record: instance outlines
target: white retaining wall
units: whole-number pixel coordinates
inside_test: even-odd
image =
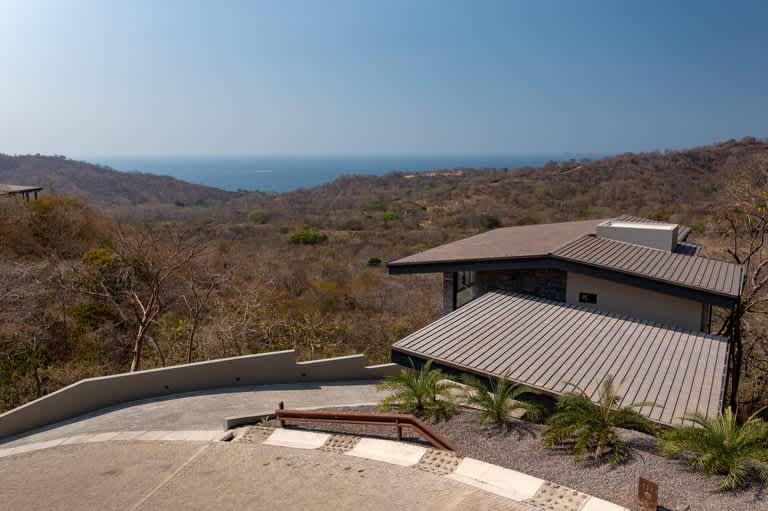
[[[215,360],[95,378],[85,379],[0,415],[0,438],[20,433],[112,405],[137,400],[171,394],[203,390],[220,387],[289,383],[377,379],[400,372],[401,367],[392,363],[366,367],[364,355],[357,355],[297,363],[294,350],[274,352]]]

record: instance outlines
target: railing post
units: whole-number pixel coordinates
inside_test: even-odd
[[[278,406],[279,410],[283,410],[284,408],[284,402],[282,401],[280,401]],[[281,427],[285,427],[285,421],[281,418],[279,421]],[[279,417],[279,412],[278,415]]]
[[[402,440],[402,426],[400,423],[399,419],[396,419],[395,421],[397,432],[397,440],[400,441]]]

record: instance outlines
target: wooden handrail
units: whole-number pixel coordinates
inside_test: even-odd
[[[456,452],[457,448],[450,441],[417,417],[409,414],[383,413],[349,412],[317,411],[301,410],[290,410],[284,409],[284,405],[282,401],[275,413],[276,418],[283,427],[287,420],[295,421],[337,423],[375,425],[396,427],[398,440],[402,440],[402,427],[409,427],[426,440],[434,447],[438,449]]]

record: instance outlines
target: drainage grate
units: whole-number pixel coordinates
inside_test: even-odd
[[[545,481],[533,497],[524,501],[527,504],[531,504],[542,510],[551,511],[579,511],[585,504],[589,496],[572,489],[549,482]]]
[[[320,449],[327,452],[344,453],[354,448],[360,440],[360,437],[338,434],[333,434]]]
[[[419,469],[428,472],[440,475],[446,475],[455,471],[461,459],[458,455],[452,452],[448,451],[432,449],[428,449],[419,462],[415,466]]]
[[[257,425],[248,428],[246,432],[235,441],[239,442],[254,443],[263,443],[273,432],[275,428],[274,427]]]

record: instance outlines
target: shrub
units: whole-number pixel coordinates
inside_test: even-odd
[[[379,257],[373,257],[368,260],[367,265],[371,267],[377,267],[381,265],[382,261]]]
[[[382,383],[377,386],[381,390],[391,391],[391,394],[380,401],[379,407],[384,410],[394,408],[402,413],[414,413],[423,417],[430,422],[449,417],[454,413],[456,404],[451,392],[455,385],[444,380],[443,372],[438,369],[432,369],[430,360],[418,370],[414,368],[403,369],[399,375],[386,377]]]
[[[593,403],[583,391],[576,386],[577,391],[564,394],[557,401],[556,412],[552,415],[543,431],[544,446],[550,448],[570,443],[572,452],[577,461],[590,452],[597,463],[605,453],[611,453],[611,463],[616,464],[624,461],[626,457],[626,449],[624,443],[619,439],[616,428],[631,429],[647,433],[655,433],[655,427],[646,417],[637,412],[634,408],[644,406],[656,406],[652,403],[638,403],[616,409],[622,398],[614,391],[613,376],[608,376],[602,383],[598,404]]]
[[[399,218],[397,214],[391,211],[385,211],[382,215],[382,217],[381,217],[383,221],[388,223],[392,222],[396,222],[400,219]]]
[[[289,237],[288,241],[295,244],[312,245],[321,244],[326,242],[328,238],[325,233],[314,230],[309,230],[305,231],[299,231],[295,232]]]
[[[526,410],[528,418],[533,421],[541,420],[543,416],[543,410],[539,405],[516,400],[525,393],[539,394],[536,390],[512,384],[505,378],[495,379],[489,379],[489,387],[475,377],[465,377],[464,382],[467,386],[464,397],[467,404],[480,409],[481,413],[480,423],[483,425],[490,422],[497,425],[505,432],[509,430],[512,425],[510,413],[513,409],[522,408]]]
[[[248,215],[248,220],[253,223],[260,224],[264,224],[268,222],[270,218],[269,214],[266,210],[262,209],[257,209],[249,212]]]
[[[362,220],[356,217],[354,217],[345,221],[342,225],[342,229],[345,230],[356,231],[363,230],[364,226]]]
[[[737,415],[728,407],[715,418],[707,418],[699,413],[686,416],[691,425],[685,425],[668,432],[661,441],[662,453],[668,456],[676,456],[686,452],[692,454],[691,461],[694,467],[709,475],[719,474],[725,476],[719,486],[719,490],[735,490],[745,485],[750,475],[754,474],[763,479],[768,479],[768,424],[756,416],[763,410],[760,410],[740,425]]]
[[[489,216],[484,218],[483,217],[481,224],[481,229],[480,227],[481,232],[485,232],[502,226],[501,221],[497,217],[493,216]]]

